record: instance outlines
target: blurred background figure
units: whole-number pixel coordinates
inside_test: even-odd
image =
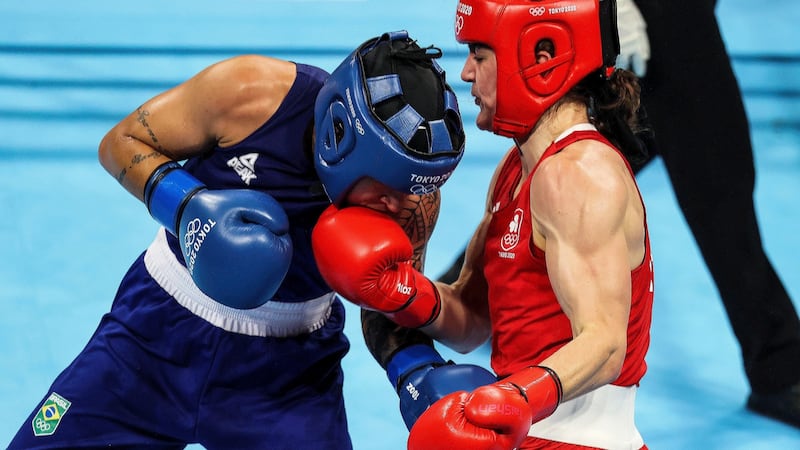
[[[749,124],[739,87],[716,18],[717,0],[688,1],[618,0],[622,61],[642,76],[642,100],[653,129],[653,138],[649,145],[651,156],[661,155],[678,202],[718,290],[734,333],[740,345],[745,372],[752,391],[747,402],[748,409],[800,427],[800,322],[793,303],[764,250],[753,200],[755,173]],[[637,5],[642,15],[635,14]]]

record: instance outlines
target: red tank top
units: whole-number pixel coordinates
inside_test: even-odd
[[[543,160],[575,142],[587,139],[599,141],[613,147],[598,131],[575,131],[550,146],[522,185],[517,198],[513,198],[514,191],[521,178],[521,163],[519,158],[509,156],[503,165],[492,194],[493,216],[490,222],[484,249],[484,273],[489,286],[489,303],[492,326],[492,367],[498,375],[505,376],[541,362],[572,339],[570,322],[558,303],[547,274],[544,251],[533,245],[530,204],[530,184],[533,174]],[[631,272],[632,298],[627,337],[627,351],[620,376],[612,384],[623,386],[637,385],[646,371],[645,355],[649,346],[649,334],[653,297],[653,271],[649,238],[645,221],[645,252],[643,263]]]

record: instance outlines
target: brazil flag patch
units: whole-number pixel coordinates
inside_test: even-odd
[[[53,391],[44,403],[32,421],[32,425],[35,436],[48,436],[53,434],[56,430],[61,420],[71,405],[72,403]]]

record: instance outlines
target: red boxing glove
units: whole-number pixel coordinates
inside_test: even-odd
[[[434,321],[439,315],[441,304],[438,292],[431,281],[413,267],[413,249],[409,239],[399,225],[386,215],[364,207],[348,207],[340,210],[331,205],[320,217],[312,233],[312,246],[319,270],[326,282],[340,295],[364,308],[379,311],[401,326],[415,328],[427,325]]]
[[[411,430],[408,441],[408,450],[428,450],[466,448],[473,450],[510,450],[518,447],[525,440],[531,425],[552,414],[560,402],[562,393],[559,379],[551,369],[537,366],[528,368],[493,384],[480,387],[469,393],[461,391],[446,396],[435,403],[418,419]]]
[[[478,388],[472,394],[462,391],[449,394],[435,403],[422,414],[410,431],[407,450],[442,450],[459,449],[482,450],[509,450],[518,447],[526,437],[531,424],[530,410],[524,399],[515,388],[511,387],[515,392],[504,393],[500,387],[487,392],[480,392]]]

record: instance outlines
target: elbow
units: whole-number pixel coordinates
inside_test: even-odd
[[[115,139],[114,128],[102,138],[98,147],[98,161],[104,168],[108,170],[112,167],[113,162],[113,143]]]
[[[124,159],[122,155],[135,150],[136,146],[139,142],[126,128],[123,123],[119,123],[107,132],[101,140],[98,146],[98,159],[100,163],[109,173],[113,173],[117,170],[122,168],[118,161]]]
[[[617,379],[621,374],[627,351],[627,341],[625,337],[621,339],[616,339],[609,342],[605,352],[606,356],[606,360],[602,370],[603,374],[602,377],[606,383],[611,383]]]

